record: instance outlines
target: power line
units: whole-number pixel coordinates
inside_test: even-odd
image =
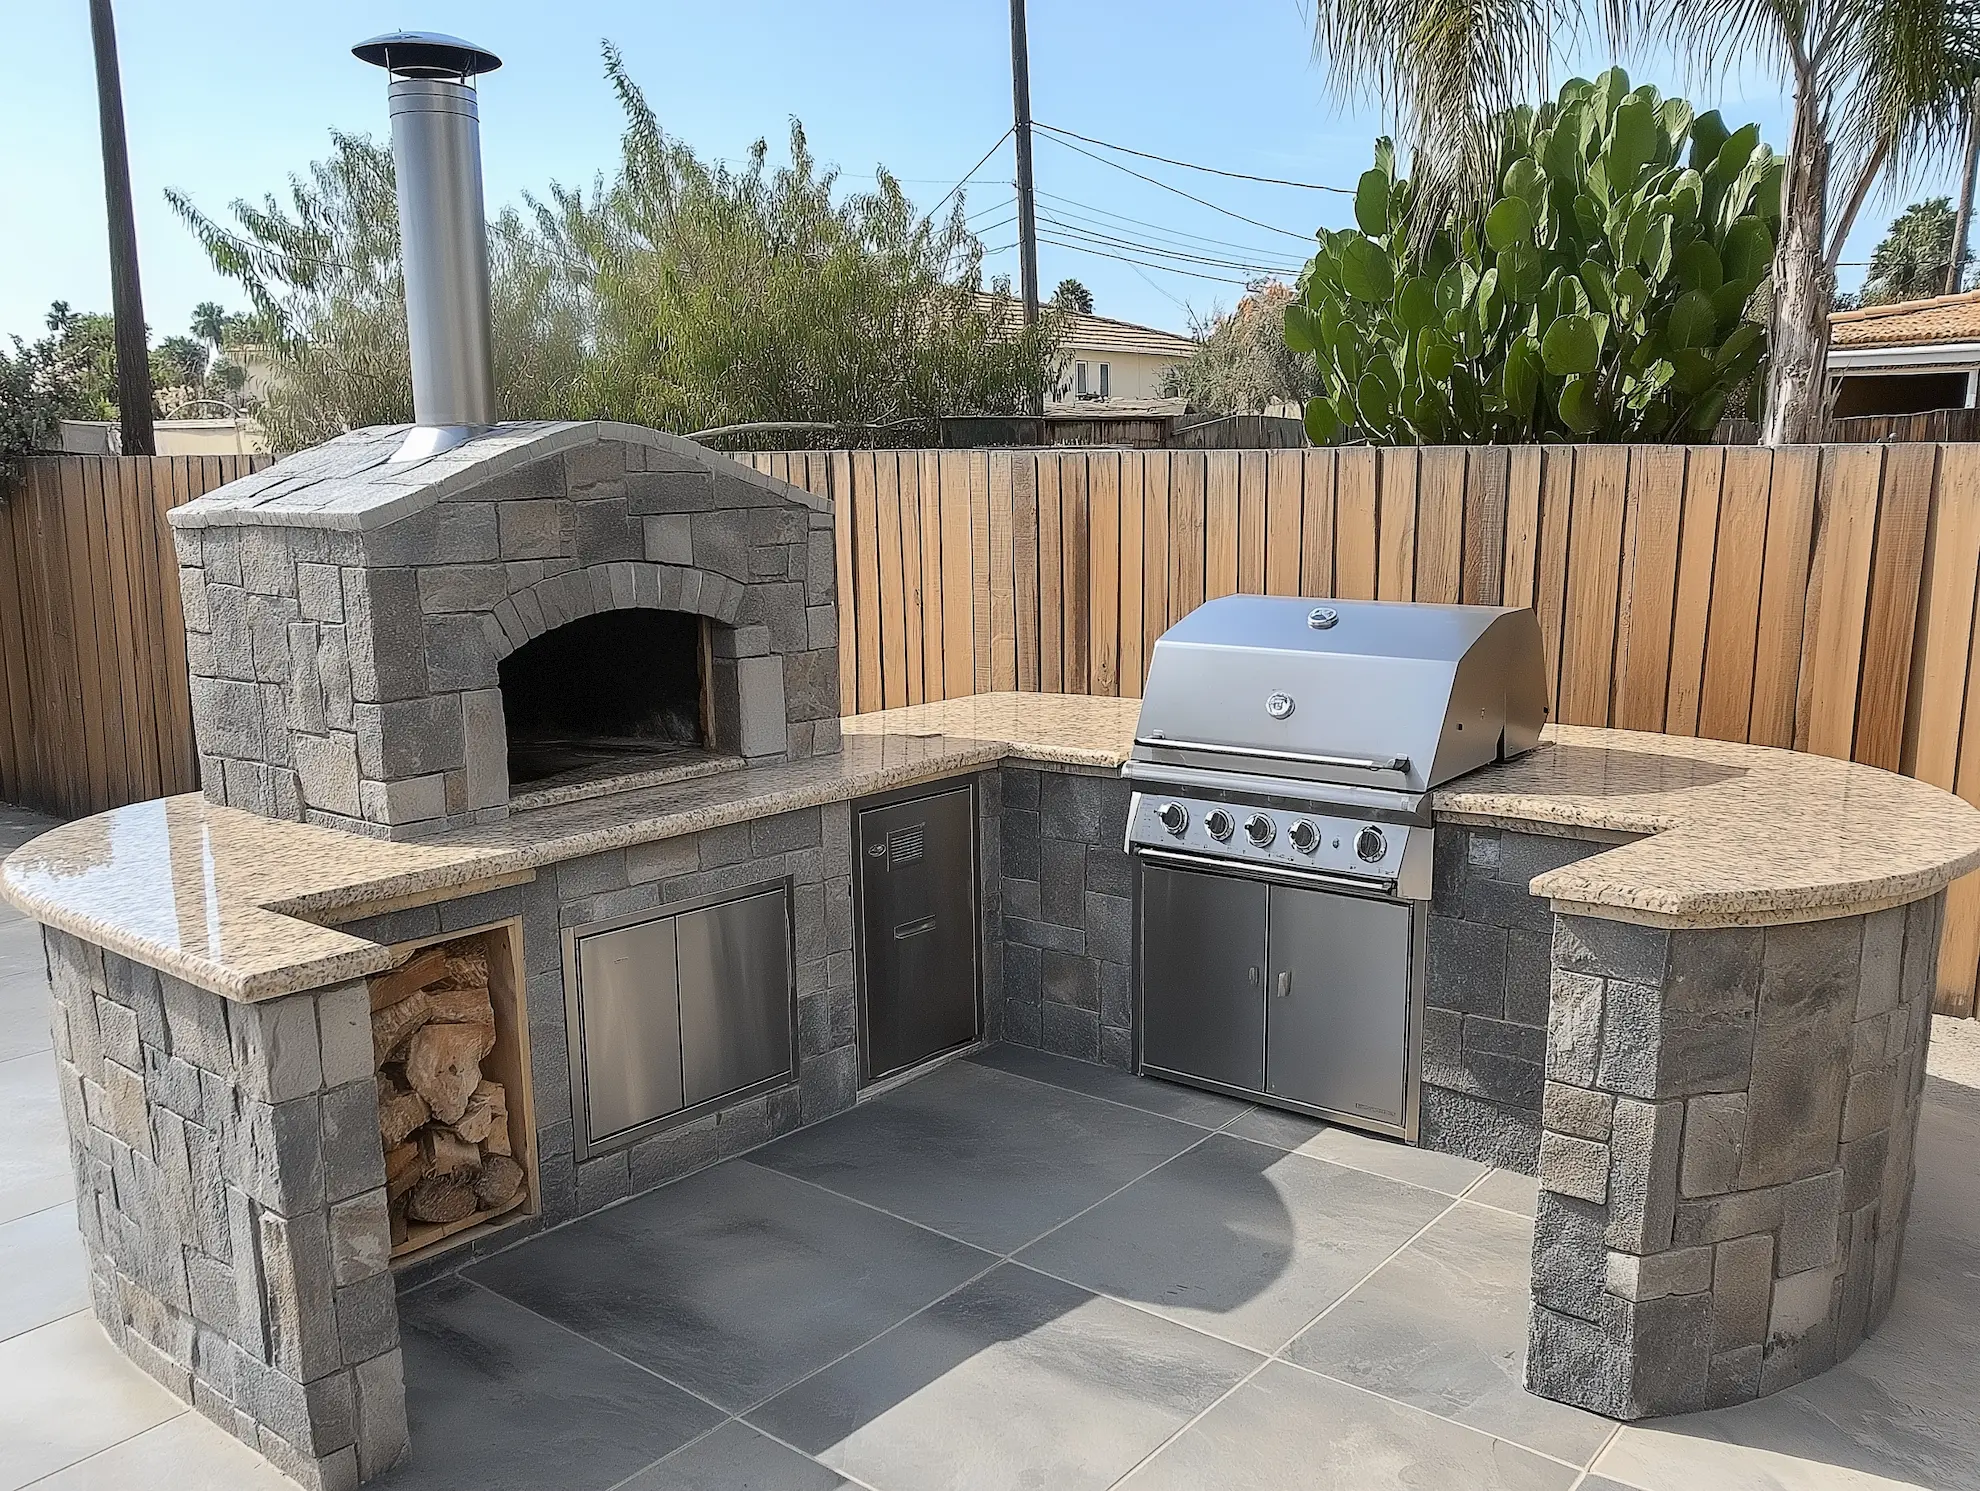
[[[1117,222],[1151,230],[1152,236],[1185,246],[1200,245],[1264,256],[1278,251],[1251,244],[1192,233],[1167,225],[1136,218],[1084,203],[1080,200],[1040,191],[1039,196],[1063,205],[1056,210],[1104,229],[1112,229]]]
[[[1138,251],[1159,258],[1174,259],[1206,266],[1275,274],[1288,274],[1296,272],[1285,264],[1267,263],[1196,254],[1077,227],[1047,214],[1041,214],[1042,218],[1064,233],[1079,239],[1111,247]]]
[[[1213,282],[1248,288],[1249,281],[1230,278],[1148,261],[1079,244],[1060,240],[1041,233],[1040,241],[1075,252],[1109,259],[1170,273]]]
[[[1287,230],[1235,212],[1115,161],[1096,154],[1053,134],[1047,134],[1046,138],[1065,148],[1202,206],[1238,221],[1304,242],[1311,242],[1311,235]]]
[[[1334,185],[1318,184],[1232,171],[1167,157],[1123,146],[1048,124],[1035,122],[1036,128],[1136,157],[1227,178],[1353,196],[1356,190]]]
[[[924,221],[931,220],[954,195],[987,163],[1013,131],[1008,127],[961,179],[956,182],[923,216]]]

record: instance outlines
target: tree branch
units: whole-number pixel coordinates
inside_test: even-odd
[[[1832,276],[1839,263],[1847,238],[1876,178],[1889,154],[1889,141],[1879,141],[1863,164],[1857,178],[1834,221],[1830,243],[1824,257],[1824,268]]]

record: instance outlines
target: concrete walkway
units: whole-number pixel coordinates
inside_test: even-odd
[[[1509,1392],[1517,1354],[1493,1357],[1478,1321],[1524,1310],[1511,1280],[1477,1263],[1478,1240],[1466,1234],[1436,1254],[1437,1228],[1412,1228],[1315,1327],[1278,1349],[1300,1306],[1285,1290],[1215,1322],[1142,1294],[1132,1255],[1105,1237],[1110,1206],[1134,1235],[1137,1186],[1158,1204],[1169,1159],[1056,1233],[1058,1243],[1003,1262],[905,1321],[835,1322],[852,1333],[788,1390],[789,1412],[739,1411],[769,1387],[725,1380],[749,1364],[733,1351],[680,1354],[665,1331],[650,1350],[627,1348],[637,1308],[591,1317],[548,1294],[528,1308],[510,1301],[546,1290],[558,1272],[530,1262],[584,1246],[587,1231],[628,1232],[628,1245],[661,1249],[682,1208],[637,1201],[496,1259],[474,1280],[443,1281],[406,1298],[410,1366],[423,1339],[452,1340],[459,1312],[509,1311],[498,1324],[544,1337],[538,1378],[524,1359],[515,1374],[553,1398],[571,1382],[554,1364],[601,1338],[635,1399],[671,1403],[696,1420],[670,1439],[652,1413],[583,1448],[517,1441],[491,1457],[487,1422],[448,1412],[448,1363],[439,1349],[413,1388],[414,1459],[390,1479],[413,1491],[456,1455],[477,1466],[476,1486],[855,1487],[915,1491],[953,1483],[941,1441],[969,1429],[986,1387],[1012,1392],[1008,1331],[967,1350],[971,1294],[1078,1293],[1120,1339],[1204,1332],[1196,1353],[1258,1348],[1274,1359],[1163,1438],[1126,1483],[1360,1488],[1446,1484],[1464,1444],[1462,1484],[1648,1491],[1795,1491],[1903,1487],[1980,1491],[1980,1024],[1938,1020],[1903,1281],[1890,1321],[1845,1364],[1800,1388],[1735,1410],[1623,1428]],[[0,1491],[284,1489],[291,1482],[152,1382],[108,1345],[90,1315],[49,1036],[38,928],[0,907]],[[879,1151],[861,1161],[856,1130],[842,1123],[683,1184],[673,1198],[690,1210],[761,1207],[765,1188],[831,1209],[848,1235],[908,1227],[901,1214],[935,1209],[930,1240],[954,1227],[1001,1259],[1019,1240],[975,1235],[1024,1218],[973,1215],[970,1192],[924,1176],[911,1197],[889,1191],[913,1178]],[[1353,1174],[1441,1157],[1359,1154],[1352,1135],[1287,1136],[1259,1113],[1190,1148],[1199,1169],[1218,1144],[1240,1156],[1298,1148],[1254,1167],[1283,1197],[1297,1175],[1351,1191]],[[1102,1100],[1086,1088],[1114,1074],[993,1050],[974,1069],[895,1101],[917,1109],[945,1104],[947,1088],[1024,1081],[1048,1107]],[[1466,1181],[1443,1226],[1463,1217],[1511,1257],[1522,1249],[1532,1182],[1492,1173]],[[1155,1414],[1153,1382],[1080,1411],[1071,1440],[1096,1432],[1111,1412]],[[882,1378],[912,1380],[834,1427],[837,1399],[860,1396],[867,1357]],[[1421,1314],[1429,1332],[1411,1351],[1405,1332],[1356,1326],[1370,1310]],[[1051,1319],[1029,1332],[1056,1372],[1078,1365]],[[0,854],[49,823],[0,806]],[[1007,1447],[995,1435],[962,1461],[982,1485]],[[1436,1299],[1482,1289],[1458,1320],[1438,1324]],[[1329,1251],[1369,1230],[1353,1217],[1319,1240]],[[1035,1408],[1084,1397],[1090,1386],[1069,1379]],[[790,1340],[771,1356],[816,1356],[823,1342]],[[1067,1179],[1049,1164],[1031,1176],[1047,1192]],[[1290,1461],[1268,1450],[1273,1440],[1308,1446]],[[999,1102],[965,1120],[989,1125],[1010,1106]],[[920,1338],[929,1346],[906,1367],[892,1360]],[[878,1106],[856,1124],[886,1127]],[[569,1306],[577,1325],[550,1325]]]

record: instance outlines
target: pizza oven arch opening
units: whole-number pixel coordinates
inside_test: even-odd
[[[709,692],[709,620],[694,613],[627,607],[579,617],[531,639],[499,662],[511,799],[597,785],[625,777],[688,769],[718,758]]]

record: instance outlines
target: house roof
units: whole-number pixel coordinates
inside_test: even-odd
[[[1954,295],[1867,307],[1831,315],[1831,346],[1838,349],[1904,347],[1980,341],[1980,289]]]
[[[1066,353],[1088,353],[1136,354],[1182,360],[1191,357],[1199,345],[1189,337],[1116,319],[1074,312],[1068,314],[1068,327],[1062,345]],[[992,316],[1015,326],[1022,318],[1022,305],[1016,298],[985,293],[979,294],[979,301]]]

